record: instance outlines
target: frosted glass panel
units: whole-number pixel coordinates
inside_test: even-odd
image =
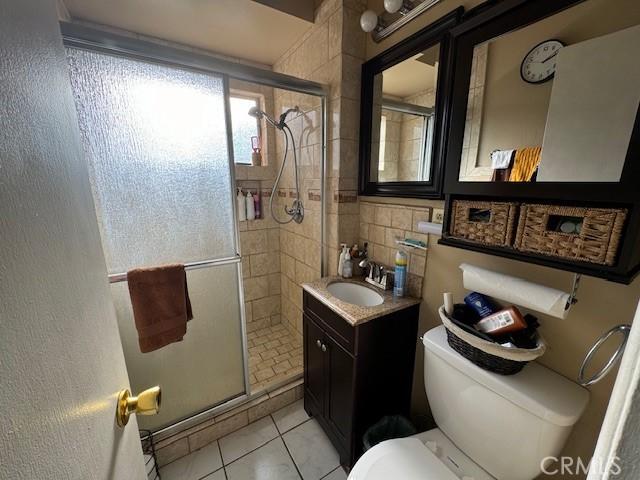
[[[85,151],[90,165],[91,180],[109,273],[121,272],[137,266],[177,262],[183,263],[235,255],[233,216],[224,107],[223,82],[220,76],[199,73],[90,51],[68,48],[71,79]]]
[[[140,353],[126,281],[111,285],[127,367],[133,392],[137,392],[154,385],[160,385],[163,392],[163,403],[159,414],[155,416],[138,416],[138,422],[141,428],[157,430],[244,392],[244,378],[241,328],[238,289],[237,264],[187,271],[187,278],[194,318],[188,322],[187,332],[182,342],[174,343],[150,353]]]

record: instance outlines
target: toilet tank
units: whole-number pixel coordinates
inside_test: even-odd
[[[479,465],[498,480],[532,480],[541,473],[543,459],[559,455],[574,425],[583,413],[588,403],[589,393],[586,389],[535,362],[531,363],[515,376],[503,376],[483,370],[461,356],[448,346],[444,325],[426,332],[423,338],[425,350],[424,380],[430,407],[437,425],[450,440]]]

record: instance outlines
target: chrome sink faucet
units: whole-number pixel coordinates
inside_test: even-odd
[[[358,264],[360,268],[364,269],[366,282],[384,290],[390,290],[393,286],[393,280],[389,278],[394,274],[393,270],[389,270],[382,265],[369,260],[366,255]]]

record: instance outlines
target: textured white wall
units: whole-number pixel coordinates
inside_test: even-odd
[[[83,157],[54,2],[43,0],[0,0],[0,413],[0,479],[141,479],[145,477],[135,418],[123,432],[114,424],[115,393],[129,384],[106,277],[106,271]]]

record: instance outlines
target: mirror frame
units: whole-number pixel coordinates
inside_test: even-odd
[[[474,46],[506,33],[531,24],[581,3],[586,0],[505,0],[475,14],[474,9],[468,12],[469,19],[451,30],[452,39],[456,44],[455,74],[452,80],[452,103],[450,113],[450,127],[448,139],[444,191],[446,196],[455,195],[479,195],[489,197],[501,197],[527,199],[548,199],[553,201],[604,203],[619,202],[634,203],[638,200],[637,183],[640,178],[640,162],[636,161],[640,153],[640,108],[638,109],[627,152],[620,182],[489,182],[459,181],[461,158],[466,118],[467,103]]]
[[[450,30],[462,21],[464,7],[459,7],[363,64],[362,70],[359,157],[359,195],[425,198],[442,198],[442,187],[451,103],[452,69],[455,59],[455,44],[451,40]],[[371,182],[371,150],[374,76],[432,46],[440,43],[440,58],[437,81],[434,134],[431,177],[429,181],[383,182]]]

